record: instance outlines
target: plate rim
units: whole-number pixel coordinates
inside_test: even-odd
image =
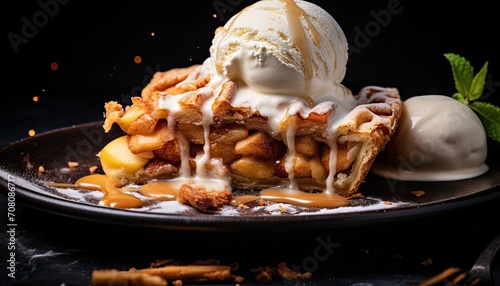
[[[297,231],[315,229],[334,229],[355,226],[359,227],[369,225],[375,222],[387,224],[430,216],[485,202],[500,197],[500,192],[491,191],[472,195],[468,198],[461,198],[445,203],[435,203],[419,206],[411,206],[378,210],[331,214],[291,215],[279,216],[220,216],[207,214],[196,216],[192,215],[188,216],[160,213],[135,211],[122,209],[115,209],[73,201],[41,193],[17,186],[16,193],[16,204],[18,196],[21,198],[20,202],[24,205],[41,211],[82,220],[113,224],[152,228],[178,230],[222,232],[268,232]],[[5,183],[1,182],[2,189],[6,188]]]
[[[233,232],[263,231],[267,232],[294,231],[308,229],[327,229],[368,225],[374,222],[381,223],[390,223],[433,215],[488,201],[500,196],[500,184],[476,193],[453,199],[443,202],[439,201],[420,205],[410,205],[384,209],[360,211],[330,214],[274,215],[258,216],[223,216],[210,214],[190,215],[181,215],[118,209],[68,200],[63,198],[39,192],[28,187],[16,184],[16,201],[33,208],[55,214],[74,218],[99,222],[153,228],[202,231]],[[32,137],[23,138],[8,144],[0,148],[0,155],[19,144],[29,143],[43,137],[73,129],[92,127],[102,123],[102,121],[95,121],[49,130]],[[28,185],[37,185],[25,178],[6,169],[0,161],[0,175],[3,179],[0,183],[2,194],[7,197],[8,189],[8,176],[12,175],[22,179]]]

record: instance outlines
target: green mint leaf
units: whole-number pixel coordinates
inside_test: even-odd
[[[467,98],[469,101],[473,101],[479,99],[482,94],[484,89],[487,72],[488,66],[488,62],[486,62],[481,69],[474,77],[472,81],[469,94],[467,94]]]
[[[478,73],[474,75],[474,71],[469,61],[459,55],[451,53],[443,54],[449,61],[451,65],[455,82],[455,86],[458,92],[452,95],[453,98],[467,105],[473,110],[480,120],[488,137],[496,141],[500,142],[500,108],[489,103],[477,101],[483,93],[484,89],[488,66],[488,62],[487,60]]]
[[[463,95],[459,93],[456,93],[451,97],[465,104],[466,105],[470,104],[468,102]]]
[[[476,101],[475,102],[468,104],[477,115],[481,121],[485,130],[487,136],[496,141],[500,143],[500,108],[489,103]]]
[[[461,94],[466,98],[468,98],[474,75],[474,71],[472,66],[471,66],[470,62],[463,57],[459,55],[451,53],[446,53],[443,55],[447,58],[451,65],[456,89]]]

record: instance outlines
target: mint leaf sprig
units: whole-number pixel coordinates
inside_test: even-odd
[[[483,93],[484,89],[488,66],[488,61],[486,61],[482,68],[475,75],[474,69],[468,60],[459,55],[451,53],[446,53],[443,55],[447,58],[451,65],[456,88],[457,92],[452,95],[453,98],[469,106],[476,114],[482,123],[487,136],[495,141],[500,142],[500,108],[488,102],[479,101],[479,99]]]

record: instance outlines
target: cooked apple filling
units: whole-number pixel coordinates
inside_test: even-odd
[[[124,107],[117,102],[112,101],[105,104],[105,117],[104,128],[107,133],[115,123],[127,134],[109,143],[99,154],[106,175],[122,179],[123,184],[132,183],[142,184],[155,179],[164,180],[182,178],[210,178],[227,180],[232,189],[262,189],[280,186],[285,186],[304,191],[328,192],[348,197],[356,192],[376,156],[395,130],[397,121],[400,116],[402,105],[397,89],[372,86],[363,88],[355,98],[357,105],[347,114],[340,113],[335,102],[326,101],[313,106],[298,99],[286,106],[277,105],[276,115],[270,116],[234,98],[239,88],[237,83],[228,80],[217,89],[209,85],[210,77],[201,71],[199,65],[156,73],[150,83],[145,87],[141,96],[132,98],[132,105]]]

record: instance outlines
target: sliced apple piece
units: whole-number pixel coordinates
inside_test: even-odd
[[[242,157],[235,161],[230,165],[230,169],[234,174],[249,178],[263,179],[270,178],[274,175],[274,170],[272,164],[267,161],[259,160],[255,158],[249,157]]]
[[[274,158],[279,152],[279,147],[276,143],[270,136],[263,132],[257,132],[239,141],[235,145],[234,152],[239,155],[260,158]]]
[[[138,106],[134,105],[133,105],[128,108],[127,109],[123,115],[119,118],[117,122],[121,129],[126,133],[128,129],[131,124],[138,118],[145,113],[145,110]]]
[[[142,135],[138,134],[134,135],[129,135],[128,142],[128,148],[132,153],[137,154],[146,152],[150,152],[161,149],[167,142],[175,139],[174,134],[170,131],[166,122],[157,122],[155,129],[151,134],[147,135]]]
[[[149,158],[131,152],[128,147],[127,136],[125,135],[115,139],[107,144],[99,153],[98,155],[100,159],[103,171],[108,175],[114,177],[124,176],[133,174],[144,167],[149,162]]]

